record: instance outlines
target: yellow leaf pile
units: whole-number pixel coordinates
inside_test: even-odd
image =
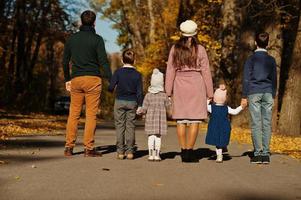
[[[285,154],[297,159],[301,160],[301,136],[290,136],[273,133],[272,136],[270,146],[272,153],[276,153]],[[251,131],[252,130],[244,128],[236,127],[232,127],[231,134],[231,139],[232,143],[233,141],[237,142],[241,144],[252,144]],[[201,123],[200,128],[202,132],[206,133],[207,128],[207,124],[205,123]]]
[[[271,139],[270,148],[272,152],[277,153],[286,154],[292,157],[299,159],[301,159],[301,136],[290,136],[273,133]],[[235,127],[233,127],[231,133],[231,139],[232,141],[236,141],[239,143],[252,144],[251,133],[250,129],[246,129]]]
[[[13,115],[7,114],[9,115],[1,116],[0,121],[0,139],[5,139],[5,137],[14,136],[26,135],[43,134],[49,134],[54,133],[58,130],[60,130],[65,129],[66,123],[66,118],[62,116],[42,115],[30,114],[32,115]]]

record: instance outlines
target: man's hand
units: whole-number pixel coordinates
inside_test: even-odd
[[[242,98],[241,101],[241,105],[244,110],[245,106],[246,108],[248,104],[248,102],[246,98]]]
[[[65,83],[66,90],[69,92],[71,91],[71,81],[69,81]]]

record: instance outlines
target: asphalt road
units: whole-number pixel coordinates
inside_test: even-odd
[[[79,131],[78,144],[75,149],[78,154],[68,159],[63,156],[64,144],[64,136],[41,136],[12,138],[3,144],[0,153],[0,159],[7,164],[0,164],[0,200],[24,199],[33,200],[61,200],[90,200],[115,199],[138,200],[160,199],[164,200],[201,199],[223,200],[227,199],[240,200],[283,200],[294,199],[301,200],[301,162],[285,155],[273,154],[270,165],[262,165],[250,164],[249,157],[251,146],[238,144],[234,142],[229,145],[229,154],[222,164],[215,163],[211,156],[214,155],[214,148],[204,144],[204,133],[200,133],[195,149],[200,159],[199,163],[180,163],[179,149],[176,136],[175,127],[171,127],[167,136],[162,138],[162,156],[164,160],[160,162],[147,162],[147,140],[142,127],[138,128],[136,134],[136,141],[138,148],[136,160],[117,160],[114,150],[115,137],[113,128],[107,127],[100,127],[96,133],[96,146],[104,155],[100,158],[85,158],[82,153],[82,131]]]

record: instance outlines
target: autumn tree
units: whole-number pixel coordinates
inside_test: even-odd
[[[57,89],[56,80],[59,70],[61,57],[56,57],[57,53],[55,47],[58,42],[64,42],[66,33],[73,31],[70,20],[71,18],[67,11],[58,0],[40,0],[36,1],[26,0],[5,0],[0,2],[0,32],[0,67],[1,73],[0,77],[2,84],[0,87],[1,98],[0,103],[1,107],[14,107],[20,110],[28,110],[32,111],[39,110],[45,110],[49,109],[54,97],[58,94]]]
[[[301,8],[301,4],[296,2],[296,9],[299,10],[299,15],[297,18],[298,23],[295,31],[296,35],[294,43],[293,48],[291,59],[291,64],[288,66],[284,66],[288,72],[288,76],[286,81],[284,93],[283,98],[281,101],[282,103],[280,113],[279,125],[280,133],[291,135],[300,135],[301,133],[301,74],[301,56],[300,58],[301,52],[301,19],[300,14]]]

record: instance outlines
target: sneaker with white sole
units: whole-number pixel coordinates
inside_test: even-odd
[[[260,156],[255,156],[251,158],[250,162],[254,164],[261,164],[262,162],[262,156],[258,155]]]
[[[267,156],[262,156],[262,163],[265,164],[270,164],[270,156],[266,155]]]

